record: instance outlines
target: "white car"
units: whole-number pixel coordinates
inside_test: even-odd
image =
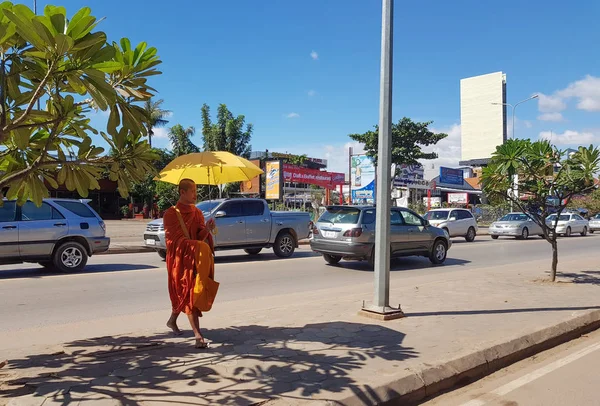
[[[600,214],[597,214],[589,220],[589,232],[593,234],[596,231],[600,231]]]
[[[558,217],[558,221],[555,232],[559,235],[563,235],[567,237],[571,236],[574,233],[579,233],[583,236],[587,235],[589,228],[589,222],[578,214],[572,213],[563,213]],[[549,228],[553,229],[555,226],[557,215],[553,214],[546,218],[546,223]]]
[[[455,209],[450,208],[446,209],[437,209],[431,210],[425,214],[424,218],[433,226],[444,229],[450,237],[464,237],[467,242],[471,242],[475,239],[478,229],[478,227],[475,219],[470,211],[465,209]]]

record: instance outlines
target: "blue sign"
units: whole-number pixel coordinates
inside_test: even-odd
[[[464,182],[463,175],[463,171],[460,169],[456,169],[444,167],[440,167],[439,182],[443,184],[460,185],[462,186]]]

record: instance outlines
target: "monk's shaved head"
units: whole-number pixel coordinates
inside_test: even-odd
[[[182,179],[179,183],[179,192],[186,192],[193,188],[195,189],[196,185],[194,181],[190,179]]]

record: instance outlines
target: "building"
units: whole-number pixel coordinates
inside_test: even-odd
[[[485,166],[498,146],[504,143],[507,138],[506,84],[506,76],[502,71],[489,74],[461,79],[460,84],[461,128],[461,166],[479,167]]]

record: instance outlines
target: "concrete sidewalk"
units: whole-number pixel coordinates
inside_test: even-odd
[[[136,332],[123,336],[82,339],[49,348],[38,346],[26,354],[13,351],[9,354],[9,365],[3,369],[0,384],[0,404],[26,405],[83,404],[134,404],[143,405],[176,404],[286,405],[312,402],[319,404],[370,405],[393,399],[421,399],[459,381],[464,382],[560,342],[598,325],[600,318],[598,296],[600,280],[599,253],[591,252],[589,257],[560,264],[562,284],[540,281],[550,261],[534,261],[514,266],[493,267],[406,278],[404,286],[392,285],[392,304],[402,302],[407,318],[385,322],[377,322],[357,315],[362,299],[371,299],[371,284],[292,295],[219,303],[201,320],[206,337],[213,342],[209,350],[193,350],[191,337],[172,338],[163,330]],[[102,329],[99,323],[70,327],[93,334]],[[165,314],[151,314],[155,325],[162,325]],[[103,323],[123,323],[127,319],[107,319]],[[50,337],[39,334],[40,344]],[[188,327],[182,318],[181,327]]]

